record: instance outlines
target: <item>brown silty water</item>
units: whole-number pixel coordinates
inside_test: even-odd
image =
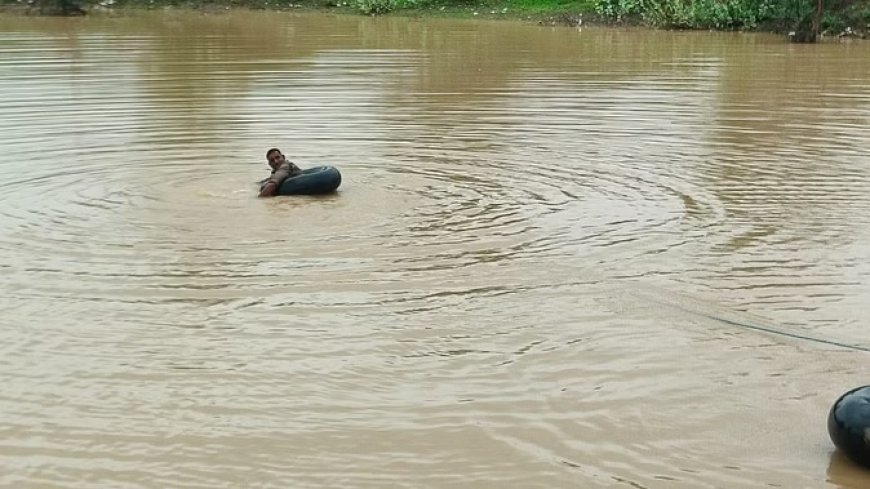
[[[0,487],[415,487],[860,488],[870,484],[870,476],[835,452],[824,427],[827,411],[840,393],[868,381],[867,333],[870,142],[870,43],[790,44],[777,36],[541,27],[522,23],[351,17],[270,12],[186,13],[172,10],[77,19],[0,17],[0,381]],[[267,175],[264,151],[276,145],[300,166],[335,165],[345,180],[334,196],[256,199],[256,181]]]

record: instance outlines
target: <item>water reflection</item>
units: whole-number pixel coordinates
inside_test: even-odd
[[[827,472],[828,481],[833,487],[845,489],[858,489],[865,486],[867,482],[867,471],[850,460],[843,453],[838,450],[833,450],[830,456],[830,461]]]

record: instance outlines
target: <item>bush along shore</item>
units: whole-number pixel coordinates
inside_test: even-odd
[[[867,39],[870,34],[870,0],[0,0],[0,6],[6,10],[45,15],[85,15],[96,10],[175,7],[201,9],[235,8],[324,10],[372,15],[453,16],[476,16],[534,20],[544,25],[569,25],[578,26],[582,24],[637,25],[666,29],[685,29],[759,31],[788,33],[791,40],[797,42],[814,42],[826,37]]]

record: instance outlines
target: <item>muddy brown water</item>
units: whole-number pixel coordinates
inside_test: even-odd
[[[0,486],[20,488],[409,487],[864,488],[870,477],[835,452],[824,427],[828,409],[841,392],[870,382],[867,302],[870,297],[870,42],[789,45],[780,36],[543,27],[513,22],[375,18],[272,12],[190,13],[168,11],[73,19],[0,16]],[[336,165],[345,177],[339,193],[329,196],[256,199],[254,182],[266,175],[265,149],[277,145],[300,166]]]

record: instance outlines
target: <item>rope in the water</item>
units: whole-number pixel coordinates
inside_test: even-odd
[[[696,310],[680,304],[674,303],[672,300],[664,299],[659,294],[652,292],[645,292],[635,291],[636,295],[645,296],[648,300],[705,317],[728,324],[748,329],[791,338],[839,347],[856,351],[870,352],[870,347],[831,340],[785,331],[774,327],[766,326],[746,321],[728,318]]]
[[[870,352],[870,347],[868,347],[840,342],[779,330],[775,328],[748,323],[731,319],[708,315],[709,318],[725,323],[745,328],[807,341],[825,344],[853,350],[857,351]]]

